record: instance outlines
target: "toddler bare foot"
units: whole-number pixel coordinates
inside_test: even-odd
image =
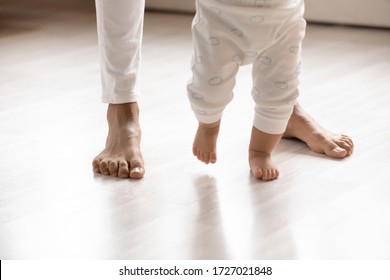
[[[256,151],[251,151],[250,149],[249,154],[249,163],[251,170],[252,174],[258,179],[265,181],[273,180],[278,178],[279,174],[279,172],[277,168],[271,159],[271,155],[269,154]]]
[[[195,138],[193,145],[193,155],[197,157],[201,161],[207,164],[211,163],[214,164],[217,159],[216,150],[216,146],[219,130],[220,125],[220,121],[211,124],[199,123],[198,129]]]
[[[273,180],[278,178],[279,172],[276,166],[273,162],[271,158],[271,153],[275,147],[278,143],[282,135],[274,135],[265,133],[253,127],[251,137],[249,149],[249,163],[252,174],[258,179],[265,181]]]
[[[335,158],[343,158],[352,154],[354,147],[353,142],[349,136],[333,134],[319,125],[297,104],[294,108],[293,114],[291,116],[283,138],[296,138],[306,143],[312,151],[319,153],[325,154],[330,157]]]
[[[140,148],[141,132],[138,119],[139,113],[138,104],[134,102],[135,103],[115,104],[109,104],[107,114],[107,118],[109,129],[105,148],[93,161],[93,170],[97,173],[123,178],[141,179],[144,175],[144,164]]]

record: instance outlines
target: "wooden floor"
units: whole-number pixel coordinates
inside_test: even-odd
[[[243,67],[239,74],[235,99],[225,112],[219,144],[219,162],[213,166],[202,165],[192,156],[191,149],[196,123],[187,101],[185,85],[190,75],[191,40],[190,27],[192,15],[146,13],[145,24],[141,107],[143,134],[142,147],[147,169],[145,178],[139,181],[114,179],[92,174],[91,161],[103,146],[107,130],[105,119],[106,106],[100,102],[100,77],[93,1],[66,1],[62,4],[35,5],[30,1],[4,0],[0,6],[0,259],[390,259],[390,30],[309,24],[304,45],[301,104],[324,126],[336,132],[351,135],[356,146],[354,155],[343,160],[333,160],[312,152],[303,144],[295,141],[283,140],[274,155],[282,173],[278,180],[266,183],[251,178],[247,162],[247,148],[252,119],[250,67]]]

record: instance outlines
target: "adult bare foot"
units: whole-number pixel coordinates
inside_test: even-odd
[[[319,153],[325,154],[330,157],[335,158],[343,158],[352,154],[354,147],[353,142],[349,136],[334,134],[322,127],[311,118],[308,113],[305,112],[299,104],[296,104],[284,134],[283,133],[283,138],[296,138],[306,143],[312,151]]]
[[[123,178],[141,179],[144,175],[144,164],[140,148],[141,135],[141,131],[139,123],[139,110],[137,102],[132,103],[118,104],[109,104],[107,112],[107,118],[109,129],[105,148],[93,161],[93,170],[97,173]]]
[[[209,124],[199,123],[198,129],[194,140],[193,147],[193,155],[197,157],[201,161],[207,164],[211,163],[213,164],[217,161],[216,150],[216,145],[219,132],[220,122],[221,121],[217,121],[217,122]]]

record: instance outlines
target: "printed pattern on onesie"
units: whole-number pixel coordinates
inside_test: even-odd
[[[234,79],[239,66],[252,63],[254,67],[254,73],[258,72],[259,76],[267,76],[263,78],[254,78],[254,83],[252,95],[255,102],[261,102],[264,106],[279,107],[278,101],[285,102],[284,106],[292,107],[297,97],[298,78],[300,70],[300,60],[301,42],[304,36],[303,4],[301,0],[197,0],[197,13],[193,22],[194,44],[194,54],[192,62],[193,77],[188,86],[188,93],[192,108],[200,121],[211,122],[221,117],[223,109],[232,100],[232,91],[235,83]],[[277,4],[286,7],[296,7],[291,9],[278,9],[279,13],[274,13],[271,9],[263,8]],[[244,7],[244,9],[229,7],[234,6]]]

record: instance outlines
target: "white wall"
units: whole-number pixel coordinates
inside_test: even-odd
[[[331,23],[349,24],[386,27],[390,27],[390,0],[305,0],[306,8],[306,12],[305,16],[307,20]],[[189,11],[193,12],[195,9],[195,0],[146,0],[146,4],[148,8],[166,9],[180,11]]]

